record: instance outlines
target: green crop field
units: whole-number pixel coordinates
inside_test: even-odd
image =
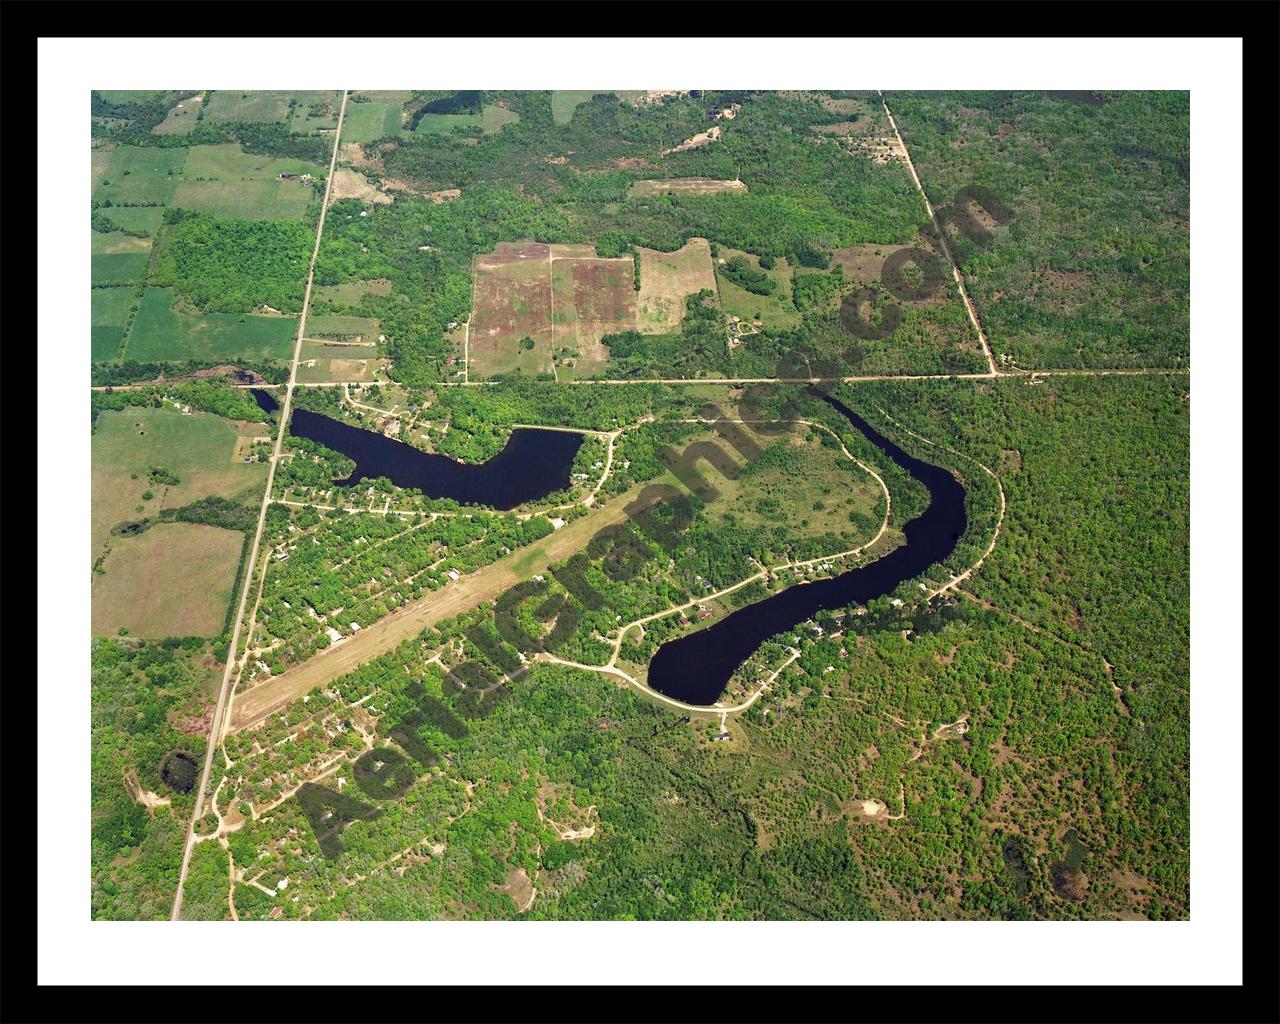
[[[568,124],[571,120],[574,112],[579,105],[590,100],[600,90],[558,90],[551,93],[551,108],[554,122],[558,124]]]
[[[147,253],[124,253],[93,255],[91,259],[92,281],[93,285],[115,285],[141,283],[145,277],[149,257]]]
[[[117,356],[136,291],[133,287],[116,288],[91,288],[91,359],[95,362],[111,360]]]
[[[401,102],[370,101],[363,103],[348,103],[342,131],[343,142],[366,143],[385,137],[396,137],[401,131],[403,106]]]
[[[499,133],[507,125],[519,121],[519,115],[514,111],[487,103],[478,114],[439,114],[431,113],[423,115],[415,131],[417,135],[447,133],[456,128],[465,128],[480,127],[485,134]]]
[[[105,212],[113,222],[123,229],[131,231],[144,231],[153,236],[158,232],[162,224],[165,210],[160,207],[123,207],[115,206]]]
[[[246,464],[235,459],[239,431],[235,422],[212,414],[196,412],[187,417],[171,405],[163,408],[130,408],[100,412],[91,442],[92,468],[92,541],[95,557],[112,538],[111,529],[121,522],[157,516],[161,510],[181,507],[214,495],[251,504],[260,498],[266,475],[266,465],[259,463]],[[180,480],[176,486],[150,483],[148,471],[157,465],[173,473]],[[252,429],[265,434],[266,427],[256,425]],[[150,500],[141,496],[150,490]]]
[[[297,317],[215,313],[184,316],[173,311],[172,289],[148,287],[144,292],[139,311],[130,335],[127,355],[129,359],[141,361],[199,359],[224,359],[244,357],[288,360],[297,329]]]
[[[93,199],[98,202],[109,202],[113,205],[141,205],[152,204],[167,205],[180,179],[187,152],[185,148],[162,148],[119,146],[112,151],[110,160],[93,194]]]
[[[299,175],[308,173],[319,176],[324,176],[325,168],[311,161],[246,153],[238,143],[190,146],[183,172],[185,179],[250,180],[271,180],[285,173]]]
[[[175,191],[171,202],[174,207],[206,212],[220,217],[257,220],[280,219],[305,219],[309,208],[316,200],[315,194],[306,184],[291,180],[256,180],[224,181],[183,182]]]

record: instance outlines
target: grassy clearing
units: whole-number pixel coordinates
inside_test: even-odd
[[[95,254],[91,256],[91,280],[94,285],[120,285],[141,283],[145,278],[149,257],[148,252],[124,252],[111,254]]]
[[[234,90],[215,91],[207,101],[205,119],[212,123],[231,121],[252,121],[284,123],[288,117],[290,93],[286,91],[264,91],[242,92]]]
[[[222,180],[271,180],[285,173],[323,175],[325,170],[320,165],[304,160],[245,153],[238,143],[193,146],[189,150],[183,173],[188,180],[199,178]]]
[[[722,193],[732,193],[745,194],[748,190],[746,184],[740,181],[705,178],[673,178],[669,179],[645,179],[633,181],[627,195],[632,198],[665,195],[708,195]]]
[[[123,229],[133,231],[145,231],[154,236],[159,230],[163,221],[164,209],[160,207],[114,207],[106,211],[111,220]]]
[[[239,358],[289,359],[298,324],[296,317],[218,313],[184,316],[173,311],[172,289],[148,287],[144,293],[129,341],[128,356],[139,361]]]
[[[321,383],[337,381],[374,381],[378,379],[378,371],[386,361],[377,357],[373,348],[351,348],[342,350],[324,346],[310,346],[304,343],[304,349],[296,378],[302,383]],[[332,356],[333,351],[340,353],[337,357]]]
[[[160,148],[117,146],[111,152],[110,160],[93,192],[93,200],[101,202],[110,201],[113,205],[157,203],[165,206],[170,201],[184,167],[187,152],[186,148]]]
[[[180,507],[213,494],[249,504],[259,500],[266,475],[266,464],[233,461],[240,430],[235,423],[212,414],[196,413],[186,417],[173,407],[153,409],[134,408],[101,412],[91,442],[92,476],[91,540],[96,558],[110,538],[110,528],[121,522],[159,514],[162,509]],[[146,477],[149,469],[157,466],[169,469],[181,482],[172,486],[151,484]],[[268,428],[255,423],[250,429],[265,434]],[[152,499],[141,498],[150,489]]]
[[[639,247],[641,287],[638,300],[636,330],[642,333],[666,333],[677,330],[684,314],[686,297],[703,289],[716,290],[716,279],[712,266],[709,244],[706,239],[693,238],[680,249],[670,254]]]
[[[589,101],[599,90],[556,90],[551,93],[551,104],[554,123],[567,125],[572,119],[573,113],[579,105]]]
[[[519,120],[519,114],[506,108],[486,103],[479,114],[424,114],[416,129],[414,134],[436,134],[449,132],[456,128],[467,128],[480,127],[485,134],[496,133],[508,124]]]
[[[152,246],[152,240],[148,238],[141,238],[115,231],[109,232],[101,232],[93,231],[91,235],[91,254],[95,256],[131,253],[148,253]]]
[[[345,340],[362,340],[366,342],[376,341],[378,328],[378,320],[371,318],[350,316],[329,315],[308,317],[307,328],[307,339],[335,338]]]
[[[281,219],[305,219],[315,195],[311,188],[299,181],[287,180],[245,180],[241,181],[214,181],[184,182],[176,189],[172,199],[172,206],[214,214],[221,217],[254,220]]]
[[[342,134],[343,142],[368,143],[388,136],[393,137],[400,133],[403,120],[403,103],[396,101],[373,101],[365,103],[349,103],[344,121]]]
[[[823,445],[821,431],[802,428],[776,442],[736,480],[716,481],[722,497],[708,506],[708,515],[717,525],[732,521],[747,529],[770,528],[786,522],[789,536],[797,540],[830,537],[830,554],[845,550],[871,539],[878,531],[884,510],[883,493],[875,479],[847,459],[839,450]],[[772,555],[785,558],[786,551],[775,551]]]
[[[725,313],[735,315],[745,320],[755,320],[758,312],[764,328],[786,328],[800,324],[801,318],[792,301],[793,269],[785,258],[778,258],[775,267],[770,270],[762,270],[778,285],[771,295],[757,295],[729,280],[721,271],[721,264],[717,260],[716,275],[721,304]],[[753,270],[760,271],[759,256],[722,246],[719,249],[719,260],[730,260],[738,256],[745,257]]]
[[[170,135],[189,134],[196,123],[203,103],[203,94],[197,94],[181,100],[170,110],[163,121],[152,129],[152,134],[161,135]]]
[[[323,91],[297,92],[292,95],[297,101],[289,122],[291,132],[302,133],[333,130],[337,128],[338,116],[341,105],[341,91]]]
[[[132,635],[145,638],[173,636],[213,636],[220,633],[232,593],[244,537],[239,531],[188,523],[159,524],[137,537],[117,538],[104,564],[105,574],[94,574],[92,590],[92,628],[94,636],[111,635],[123,626]]]
[[[393,283],[387,278],[355,281],[334,285],[316,286],[313,293],[317,302],[327,302],[346,306],[355,305],[366,295],[390,295]]]

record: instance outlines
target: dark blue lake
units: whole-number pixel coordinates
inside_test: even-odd
[[[966,528],[965,490],[956,478],[947,470],[913,458],[841,402],[820,392],[814,392],[851,422],[886,455],[926,487],[932,500],[924,512],[904,525],[905,543],[876,561],[829,579],[796,584],[770,597],[733,612],[714,625],[662,645],[650,661],[648,686],[664,695],[694,705],[711,705],[719,698],[736,669],[769,638],[800,625],[822,609],[840,609],[853,602],[864,603],[892,592],[900,583],[919,574],[951,554]]]
[[[250,388],[250,392],[260,409],[268,413],[275,412],[279,407],[278,401],[272,393],[264,389],[256,388]]]
[[[292,412],[290,433],[323,445],[356,461],[355,469],[347,479],[335,482],[341,486],[351,486],[364,479],[387,478],[398,487],[418,489],[431,498],[450,498],[464,504],[482,505],[507,511],[526,502],[537,501],[570,485],[573,461],[585,437],[579,433],[523,427],[513,430],[503,451],[481,464],[462,464],[450,457],[423,452],[409,445],[307,410],[297,409]]]

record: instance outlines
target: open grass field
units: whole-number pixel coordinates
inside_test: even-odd
[[[506,108],[491,104],[485,104],[479,114],[437,114],[431,113],[423,115],[414,133],[419,134],[434,134],[451,132],[454,128],[465,128],[480,127],[484,133],[491,134],[499,131],[508,124],[519,120],[519,114]]]
[[[304,343],[302,356],[297,373],[297,380],[304,383],[322,383],[336,381],[374,381],[379,379],[378,371],[388,362],[376,355],[376,349],[372,347],[352,347],[344,349]]]
[[[394,137],[400,133],[403,121],[403,101],[372,101],[361,103],[348,103],[342,134],[343,142],[368,143],[386,137]]]
[[[91,235],[91,254],[95,256],[104,255],[149,253],[152,247],[152,238],[141,238],[121,232],[101,232],[93,231]]]
[[[247,180],[271,180],[284,173],[324,176],[325,168],[306,160],[245,153],[238,143],[191,146],[182,172],[186,179]]]
[[[135,289],[131,287],[117,288],[95,288],[91,290],[91,357],[94,362],[113,360],[117,355],[134,297]]]
[[[293,94],[297,101],[289,121],[291,133],[308,133],[318,131],[331,131],[337,129],[338,115],[341,104],[341,91],[324,91],[300,92]]]
[[[234,455],[241,428],[236,423],[211,414],[197,412],[187,417],[171,406],[162,408],[134,408],[101,412],[91,440],[92,470],[91,540],[95,559],[107,541],[116,542],[109,534],[115,524],[158,514],[162,509],[181,507],[201,498],[216,495],[250,504],[260,499],[266,476],[266,464],[235,462]],[[174,472],[181,482],[172,486],[152,484],[147,478],[147,471],[156,465]],[[268,433],[266,425],[255,424],[242,428],[247,432]],[[142,495],[150,489],[154,497],[144,501]]]
[[[476,378],[504,373],[551,373],[553,340],[551,319],[552,299],[550,249],[543,243],[499,243],[494,252],[476,258],[470,345],[471,369]],[[532,339],[532,347],[521,344],[524,338]]]
[[[579,105],[590,100],[599,90],[556,90],[551,93],[551,103],[553,119],[556,124],[568,124],[572,119],[573,113]]]
[[[877,481],[837,450],[823,445],[819,431],[803,426],[775,443],[779,451],[768,451],[735,480],[716,481],[722,497],[707,507],[712,522],[724,523],[730,519],[748,529],[772,528],[784,523],[788,537],[800,541],[830,537],[830,543],[821,546],[824,553],[838,553],[870,540],[878,532],[883,514],[883,493]],[[781,559],[787,552],[775,551],[769,554]]]
[[[785,258],[778,258],[774,269],[764,271],[777,285],[776,290],[770,295],[757,295],[728,279],[721,271],[721,260],[728,261],[737,256],[744,256],[753,270],[761,271],[758,256],[721,245],[716,266],[716,275],[721,304],[725,313],[735,315],[745,320],[755,321],[757,312],[764,328],[787,328],[800,324],[801,317],[792,300],[793,269]]]
[[[306,338],[310,340],[329,339],[359,341],[373,343],[377,341],[378,319],[364,317],[333,315],[320,315],[308,317]]]
[[[220,217],[253,220],[280,219],[305,219],[309,207],[316,198],[311,188],[299,181],[291,180],[246,180],[222,181],[186,181],[177,187],[171,201],[172,206],[209,213]]]
[[[628,189],[628,196],[633,198],[666,195],[707,195],[723,193],[747,194],[748,186],[742,181],[702,178],[671,178],[669,179],[645,179],[633,181]]]
[[[205,120],[211,124],[233,120],[261,120],[283,124],[289,115],[289,97],[292,93],[267,90],[252,92],[243,92],[236,90],[218,90],[205,98]]]
[[[100,202],[110,200],[113,205],[156,203],[162,205],[168,204],[180,179],[187,153],[185,148],[161,148],[118,146],[111,151],[109,163],[94,189],[93,199]]]
[[[198,93],[178,101],[162,121],[152,129],[152,134],[161,135],[188,135],[196,123],[203,104],[204,93]]]
[[[190,523],[168,523],[155,526],[138,537],[117,538],[104,564],[105,574],[93,575],[91,616],[93,636],[109,635],[124,627],[134,636],[152,638],[171,636],[216,636],[221,630],[232,595],[244,535],[238,531]]]
[[[677,330],[684,314],[686,297],[704,289],[716,290],[716,280],[707,239],[693,237],[681,249],[668,253],[637,247],[640,260],[640,288],[635,329],[641,333],[667,333]]]
[[[94,285],[120,285],[141,283],[145,277],[150,253],[137,251],[106,254],[92,254],[91,259],[91,280]]]
[[[127,353],[129,358],[142,361],[200,359],[249,358],[290,359],[297,328],[297,317],[214,313],[187,317],[174,312],[172,289],[149,287],[144,291],[139,311],[130,335]]]
[[[111,142],[94,146],[91,150],[91,188],[96,190],[109,168],[115,146]]]
[[[602,335],[635,329],[636,294],[633,284],[633,261],[631,257],[612,259],[590,258],[560,258],[552,260],[552,342],[556,352],[579,377],[603,369],[609,352],[600,342]]]
[[[160,207],[112,207],[108,212],[109,218],[123,229],[133,231],[145,231],[154,236],[159,230],[163,221],[164,209]]]
[[[366,295],[390,295],[393,283],[387,278],[347,282],[335,285],[316,286],[312,292],[317,302],[327,302],[347,306],[356,304]]]

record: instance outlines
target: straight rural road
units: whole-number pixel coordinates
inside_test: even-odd
[[[310,261],[288,384],[256,528],[239,601],[222,681],[210,729],[205,759],[187,836],[170,919],[175,921],[181,918],[184,886],[194,845],[195,826],[202,814],[214,754],[220,742],[224,713],[227,708],[240,635],[248,596],[253,584],[253,568],[257,562],[267,510],[270,504],[275,469],[280,459],[284,435],[286,431],[311,295],[315,268],[326,215],[330,200],[341,132],[348,100],[348,91],[344,89],[313,251]]]

